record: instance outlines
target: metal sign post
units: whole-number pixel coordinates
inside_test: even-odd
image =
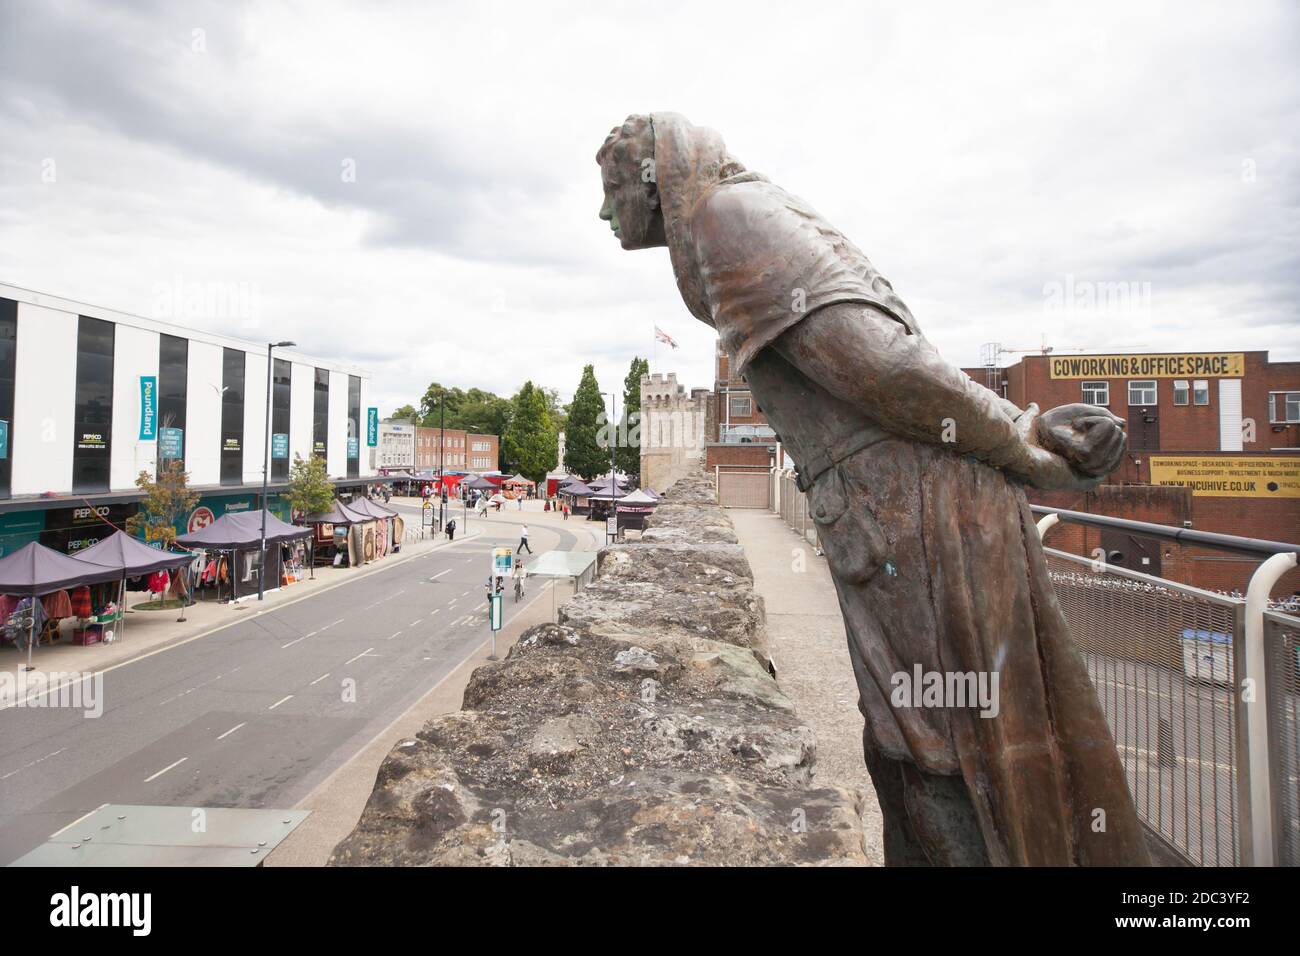
[[[498,660],[496,649],[496,636],[502,625],[503,604],[501,593],[494,590],[490,598],[491,604],[490,619],[492,638],[492,648],[488,660]]]

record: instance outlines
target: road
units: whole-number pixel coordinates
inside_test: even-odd
[[[123,664],[103,674],[103,716],[88,720],[80,710],[11,708],[0,711],[0,865],[9,863],[103,803],[264,808],[293,806],[489,638],[484,587],[494,546],[515,546],[525,515],[500,514],[472,523],[484,534],[401,562],[199,638]],[[591,548],[585,531],[531,523],[530,540],[536,551]],[[515,604],[508,587],[504,605],[507,621],[527,603]],[[533,582],[525,602],[545,597],[547,587]]]

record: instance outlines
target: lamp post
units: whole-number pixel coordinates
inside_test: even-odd
[[[292,347],[297,344],[289,340],[276,343],[267,343],[267,363],[268,367],[266,397],[264,460],[262,489],[260,502],[261,510],[260,557],[258,581],[258,601],[264,600],[265,587],[266,547],[267,499],[269,472],[269,460],[272,441],[271,429],[273,349],[277,347]]]
[[[618,443],[618,432],[616,418],[616,393],[611,391],[611,429],[609,433],[611,436],[610,445],[611,483],[610,487],[611,493],[610,514],[614,522],[614,538],[617,539],[617,502],[618,494],[616,464],[616,451]],[[608,530],[608,517],[607,520],[607,544],[609,539]]]
[[[445,517],[446,495],[444,463],[445,447],[445,393],[441,396],[440,405],[439,468],[439,484],[438,488],[439,500],[439,519],[438,530],[442,531],[445,527]]]

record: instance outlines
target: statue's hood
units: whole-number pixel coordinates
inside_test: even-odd
[[[692,314],[716,329],[737,373],[742,373],[752,356],[806,316],[827,305],[852,302],[871,305],[902,323],[912,335],[920,332],[906,307],[861,251],[809,206],[745,167],[728,153],[720,136],[711,129],[695,126],[677,113],[654,113],[649,117],[654,138],[655,178],[671,260],[679,291]]]
[[[680,293],[693,315],[710,325],[714,324],[711,308],[706,300],[692,241],[690,227],[692,215],[699,201],[720,184],[750,181],[765,181],[765,177],[749,171],[728,153],[720,135],[712,129],[694,125],[679,113],[657,112],[650,115],[654,139],[655,175],[670,256]]]

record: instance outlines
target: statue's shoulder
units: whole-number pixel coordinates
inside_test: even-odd
[[[749,248],[767,245],[779,246],[808,241],[816,230],[808,230],[818,217],[799,200],[766,180],[745,180],[737,182],[724,181],[702,196],[696,206],[692,220],[692,230],[701,248],[725,248],[735,241]]]

